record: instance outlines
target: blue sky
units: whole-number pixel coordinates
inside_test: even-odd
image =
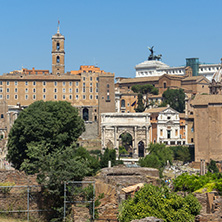
[[[57,32],[57,21],[60,20],[61,32],[65,37],[65,67],[66,71],[75,70],[79,69],[80,65],[97,65],[105,71],[114,72],[116,76],[129,77],[135,77],[135,65],[146,60],[149,54],[147,47],[154,45],[155,54],[163,54],[162,61],[171,66],[179,66],[185,64],[185,58],[195,57],[199,58],[201,62],[212,63],[219,63],[222,56],[222,13],[221,15],[222,4],[222,0],[168,0],[80,0],[66,0],[62,1],[52,0],[40,0],[36,1],[30,0],[0,0],[0,19],[1,58],[0,74],[19,69],[23,67],[28,68],[47,69],[51,70],[51,36]]]

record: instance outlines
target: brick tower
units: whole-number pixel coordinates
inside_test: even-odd
[[[52,74],[58,74],[56,75],[64,74],[65,72],[65,66],[64,57],[65,59],[64,43],[65,37],[61,34],[60,33],[59,28],[59,24],[58,22],[58,27],[57,32],[56,34],[52,36]]]

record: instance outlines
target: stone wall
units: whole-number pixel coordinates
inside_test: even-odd
[[[38,185],[38,183],[36,181],[36,176],[34,175],[26,175],[23,171],[13,170],[0,170],[0,183],[7,182],[14,183],[16,185]]]

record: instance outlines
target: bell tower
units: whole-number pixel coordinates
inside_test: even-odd
[[[57,75],[66,73],[65,72],[65,65],[64,61],[65,57],[64,44],[65,37],[61,34],[60,35],[59,25],[59,21],[58,24],[57,32],[56,34],[52,36],[52,74],[57,74]]]

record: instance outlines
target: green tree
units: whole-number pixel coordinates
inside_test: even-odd
[[[139,162],[140,166],[143,167],[151,167],[159,169],[160,175],[161,177],[162,175],[163,167],[167,165],[167,161],[169,161],[169,163],[172,163],[173,157],[173,153],[170,148],[165,146],[165,144],[161,144],[157,143],[156,144],[150,143],[148,149],[149,153],[150,154],[145,157],[140,159]]]
[[[150,84],[141,85],[137,84],[137,85],[132,86],[132,88],[131,88],[133,92],[138,94],[138,98],[137,107],[135,109],[136,112],[143,112],[146,108],[148,105],[148,100],[149,94],[156,95],[158,95],[159,91],[159,90],[152,85]],[[145,96],[145,99],[143,99],[143,96]]]
[[[32,104],[27,108],[22,111],[14,123],[12,129],[10,130],[8,142],[8,153],[7,158],[13,165],[16,169],[20,169],[22,163],[27,159],[30,163],[35,162],[36,156],[29,154],[28,152],[32,151],[34,147],[38,147],[38,145],[47,147],[47,151],[46,155],[62,148],[63,147],[69,146],[74,142],[75,142],[85,129],[83,121],[78,114],[78,112],[70,103],[61,101],[57,102],[47,101],[48,102],[41,101],[37,101]]]
[[[219,173],[219,170],[216,164],[216,161],[215,161],[211,159],[209,165],[208,166],[208,170],[212,173]]]
[[[166,106],[166,104],[167,104],[171,105],[169,106],[181,113],[184,112],[185,106],[185,94],[183,90],[184,89],[169,89],[169,88],[163,93],[162,98],[163,96],[163,104],[160,105],[162,106]]]
[[[81,158],[77,155],[78,149],[75,150],[75,146],[71,146],[65,148],[61,150],[56,150],[52,153],[45,155],[44,148],[37,147],[44,152],[38,156],[36,161],[38,162],[39,170],[38,168],[37,179],[38,183],[42,185],[43,193],[45,198],[46,204],[46,209],[51,209],[51,211],[47,213],[47,221],[62,221],[63,215],[63,210],[64,198],[63,200],[64,192],[64,182],[71,181],[81,181],[86,175],[90,175],[93,173],[93,169],[90,168],[87,158]],[[70,206],[67,206],[67,213],[68,211]]]
[[[134,194],[136,195],[131,200],[131,198],[124,202],[120,208],[119,217],[119,222],[129,222],[136,219],[141,219],[146,217],[153,216],[164,220],[168,222],[176,221],[181,222],[187,221],[191,222],[194,221],[194,217],[200,212],[201,206],[197,199],[191,194],[190,194],[185,197],[180,196],[173,192],[170,192],[168,188],[162,187],[157,187],[150,184],[146,185]]]
[[[143,101],[143,96],[140,92],[138,95],[138,99],[137,106],[135,109],[136,112],[143,112],[145,109],[146,108]]]
[[[104,154],[101,155],[100,162],[100,167],[103,168],[108,167],[108,161],[111,161],[111,165],[114,166],[120,164],[124,163],[123,162],[119,160],[116,160],[116,153],[115,149],[110,149],[106,148]]]
[[[183,163],[190,162],[192,161],[191,156],[192,149],[188,147],[184,146],[174,146],[169,148],[173,151],[174,159],[175,160],[179,160],[185,162]]]

